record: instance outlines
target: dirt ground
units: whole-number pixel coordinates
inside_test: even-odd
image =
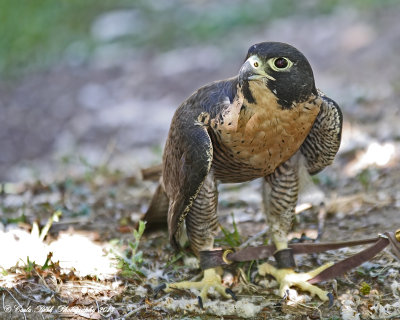
[[[400,204],[400,126],[400,75],[398,71],[400,46],[400,5],[367,11],[342,6],[329,15],[294,16],[226,35],[220,46],[208,45],[173,50],[166,53],[135,51],[110,60],[99,54],[90,64],[80,68],[61,64],[47,72],[35,73],[13,83],[0,82],[0,155],[1,207],[0,238],[3,245],[0,261],[0,313],[2,319],[222,319],[400,319],[400,263],[387,248],[370,261],[339,278],[319,285],[335,295],[334,307],[300,292],[291,302],[277,297],[277,283],[273,279],[258,276],[256,270],[260,262],[246,263],[230,268],[225,272],[224,281],[238,296],[237,302],[214,296],[199,309],[195,293],[185,292],[162,293],[154,297],[154,290],[160,283],[199,278],[201,271],[190,253],[175,254],[168,243],[168,236],[165,230],[134,237],[133,230],[149,203],[157,183],[142,180],[140,170],[160,162],[162,148],[174,110],[195,89],[208,82],[235,75],[250,44],[268,40],[288,42],[299,48],[308,58],[314,70],[317,86],[342,107],[345,121],[341,148],[334,163],[314,179],[324,194],[327,211],[322,242],[369,238],[400,228],[399,208]],[[236,223],[241,243],[251,238],[250,245],[262,244],[269,236],[261,206],[260,180],[238,185],[220,185],[219,209],[221,225],[232,234]],[[298,270],[305,271],[330,261],[336,262],[363,249],[356,247],[310,256],[298,256]],[[299,237],[303,233],[314,239],[316,235],[319,207],[314,205],[297,214],[291,238]],[[303,194],[300,203],[312,203],[319,191],[312,189]],[[45,225],[59,210],[62,214],[47,231]],[[221,231],[216,244],[228,246],[227,238]],[[264,234],[257,238],[252,237],[263,230]]]

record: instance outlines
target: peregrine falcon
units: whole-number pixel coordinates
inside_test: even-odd
[[[337,104],[316,88],[312,68],[303,54],[295,48],[287,44],[278,42],[263,42],[251,46],[237,76],[205,85],[196,91],[178,107],[173,117],[163,155],[162,178],[144,219],[150,222],[168,224],[169,238],[173,247],[178,250],[187,241],[195,254],[212,249],[219,225],[217,214],[218,193],[217,188],[218,183],[237,183],[263,178],[263,202],[271,238],[276,248],[275,258],[277,262],[277,269],[266,262],[259,266],[259,274],[272,274],[280,284],[280,293],[283,297],[289,287],[296,286],[325,301],[331,298],[329,293],[306,281],[325,269],[329,264],[308,273],[296,273],[293,255],[288,245],[288,239],[298,195],[300,175],[299,171],[303,169],[311,175],[320,171],[332,162],[340,146],[342,126],[342,114]],[[205,269],[203,281],[195,282],[183,282],[166,284],[165,290],[198,288],[201,292],[199,298],[200,305],[206,299],[209,288],[213,287],[225,297],[233,293],[221,284],[220,270],[216,268]]]

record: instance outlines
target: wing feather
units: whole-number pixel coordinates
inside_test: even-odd
[[[342,113],[337,103],[320,92],[322,100],[320,111],[307,138],[303,143],[300,149],[302,154],[305,156],[307,169],[310,174],[315,174],[317,173],[332,163],[337,152],[340,146],[343,120]]]
[[[165,190],[170,201],[168,213],[168,228],[171,243],[175,248],[179,248],[179,230],[200,190],[211,167],[213,159],[213,148],[211,139],[208,132],[210,125],[210,119],[216,117],[224,108],[228,107],[236,93],[236,80],[228,80],[216,82],[201,88],[185,101],[176,111],[172,121],[164,152],[162,177]]]
[[[176,235],[198,194],[211,167],[213,155],[213,150],[211,140],[207,130],[207,125],[198,121],[193,119],[192,123],[188,123],[187,118],[179,119],[179,117],[174,119],[164,153],[163,170],[163,180],[170,203],[168,214],[168,227],[171,243],[174,247],[179,248],[179,242]],[[204,113],[198,117],[204,116]]]

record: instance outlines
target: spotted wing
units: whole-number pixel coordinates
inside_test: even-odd
[[[337,103],[320,92],[321,101],[320,111],[307,138],[303,143],[300,149],[302,154],[305,156],[307,169],[310,174],[316,174],[330,164],[331,164],[340,146],[343,120],[342,113]]]

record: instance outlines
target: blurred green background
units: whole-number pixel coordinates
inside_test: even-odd
[[[328,14],[344,5],[353,7],[359,10],[369,11],[387,6],[398,5],[398,0],[355,0],[351,1],[339,0],[310,1],[282,0],[218,1],[186,0],[114,0],[87,0],[83,1],[77,0],[21,0],[19,1],[1,1],[0,6],[0,74],[3,79],[12,76],[20,76],[36,70],[44,70],[67,59],[88,60],[97,46],[106,43],[113,43],[128,48],[137,47],[165,51],[173,48],[188,46],[205,42],[219,45],[223,36],[241,29],[261,27],[272,20],[293,15],[308,17],[323,14]],[[114,29],[99,35],[94,22],[101,14],[113,10],[125,10],[127,14],[131,13],[132,21],[128,24],[113,27]]]
[[[33,175],[37,177],[58,172],[59,164],[74,157],[84,158],[87,163],[96,164],[111,155],[111,163],[127,170],[159,162],[172,115],[179,104],[201,85],[236,74],[250,45],[263,41],[278,41],[287,42],[299,48],[309,59],[314,70],[317,85],[342,106],[346,122],[342,153],[365,147],[371,141],[400,141],[398,105],[400,78],[398,71],[400,47],[400,0],[303,0],[252,0],[248,1],[228,0],[217,1],[199,0],[113,0],[19,0],[21,1],[0,1],[0,181],[24,180]]]

